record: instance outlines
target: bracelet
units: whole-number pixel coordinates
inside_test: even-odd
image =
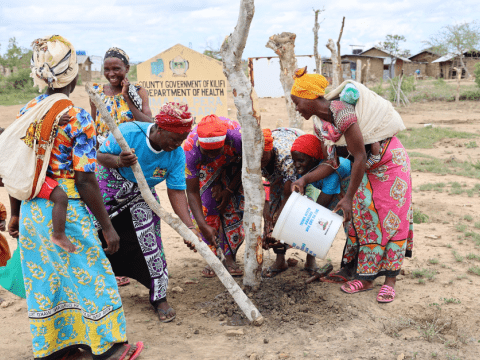
[[[118,156],[117,159],[116,164],[117,168],[120,168],[120,156]]]
[[[193,225],[192,226],[188,226],[189,229],[194,229],[197,227]]]

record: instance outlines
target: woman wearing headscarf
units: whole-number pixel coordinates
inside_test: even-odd
[[[273,250],[276,255],[276,259],[273,265],[264,270],[262,274],[263,277],[271,278],[288,269],[288,265],[285,259],[287,245],[281,245],[272,236],[273,229],[283,208],[291,193],[291,185],[296,179],[296,173],[290,150],[295,140],[305,133],[301,130],[290,128],[278,128],[273,130],[267,129],[263,129],[264,143],[264,152],[261,161],[261,166],[262,176],[267,180],[269,189],[269,201],[266,201],[264,208],[264,229],[263,242],[265,248],[273,247]],[[308,269],[315,268],[315,261],[312,257],[312,261],[304,265]]]
[[[108,49],[104,57],[104,75],[110,84],[105,85],[94,83],[93,88],[105,104],[110,114],[118,125],[125,122],[137,121],[144,122],[153,122],[152,113],[149,106],[148,95],[145,89],[138,84],[131,84],[127,77],[130,68],[129,57],[122,49],[114,47]],[[91,113],[95,120],[96,125],[97,137],[100,145],[109,134],[109,130],[100,113],[91,101]]]
[[[374,280],[378,277],[385,276],[385,281],[377,297],[378,302],[392,302],[395,296],[395,280],[400,271],[405,256],[411,256],[413,241],[413,227],[412,190],[409,159],[406,150],[395,135],[405,128],[402,119],[389,102],[374,93],[360,83],[349,81],[325,96],[325,89],[329,82],[322,76],[317,74],[306,74],[306,68],[297,70],[291,96],[297,110],[306,120],[315,114],[319,119],[314,119],[314,128],[316,136],[327,145],[327,166],[321,166],[295,183],[303,190],[305,184],[316,180],[321,173],[331,171],[339,166],[338,155],[352,161],[351,179],[345,195],[337,205],[335,210],[342,210],[346,221],[350,221],[348,236],[341,265],[356,278],[347,282],[340,288],[345,292],[351,294],[372,289]],[[379,142],[378,157],[367,165],[367,154],[372,152],[371,145]],[[339,101],[335,100],[338,95],[346,96],[354,101]]]
[[[94,119],[83,109],[74,106],[67,98],[75,88],[78,70],[75,49],[65,38],[56,35],[38,39],[33,42],[32,75],[35,84],[41,89],[48,86],[46,93],[35,98],[20,110],[19,118],[35,115],[32,123],[38,131],[25,136],[38,137],[50,127],[50,138],[42,147],[52,148],[47,175],[58,182],[69,197],[66,231],[67,236],[77,247],[73,254],[51,244],[52,203],[45,199],[36,198],[21,202],[12,199],[11,206],[10,234],[19,239],[30,326],[33,339],[33,352],[36,359],[58,359],[70,351],[75,351],[81,348],[91,351],[94,359],[136,359],[143,346],[142,342],[135,345],[126,344],[125,319],[121,301],[111,267],[100,244],[86,205],[93,209],[93,214],[103,227],[103,234],[107,241],[106,253],[113,253],[118,250],[119,239],[104,208],[95,175],[96,159]],[[70,117],[68,124],[61,126],[52,125],[54,119],[66,108]]]
[[[174,211],[187,226],[195,231],[189,214],[185,192],[185,154],[180,146],[187,137],[194,122],[187,105],[175,103],[166,103],[161,108],[153,124],[142,122],[132,122],[118,126],[128,144],[135,152],[123,152],[111,133],[99,150],[98,159],[99,163],[96,175],[102,192],[105,206],[116,230],[120,235],[120,251],[108,256],[116,275],[127,276],[135,279],[149,289],[150,294],[149,299],[160,321],[169,322],[175,318],[175,311],[170,306],[167,301],[168,273],[160,226],[160,218],[150,208],[142,197],[134,175],[130,166],[138,162],[155,198],[159,201],[154,187],[166,179],[168,198]],[[106,243],[104,237],[99,233],[102,243]]]
[[[197,126],[193,129],[183,147],[186,155],[187,196],[192,216],[201,233],[203,240],[217,256],[218,248],[225,254],[227,269],[232,276],[242,276],[243,272],[235,262],[236,254],[244,239],[243,221],[244,201],[243,189],[241,185],[241,161],[242,151],[241,130],[239,124],[226,118],[220,118],[215,115],[210,115],[203,118]],[[215,273],[208,265],[202,272],[203,277],[214,277]]]

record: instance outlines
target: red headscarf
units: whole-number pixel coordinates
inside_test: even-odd
[[[296,151],[310,156],[318,160],[323,159],[323,154],[320,140],[314,135],[307,134],[299,137],[295,140],[291,148],[291,152]]]
[[[264,151],[267,152],[272,150],[273,148],[273,140],[272,133],[270,129],[263,129],[264,143]]]
[[[221,148],[224,144],[228,128],[224,121],[223,121],[216,115],[212,114],[203,118],[198,125],[197,130],[199,143],[202,148],[208,150],[212,150]]]
[[[182,103],[166,102],[160,109],[159,114],[155,116],[155,122],[159,128],[172,132],[182,134],[190,131],[193,124],[193,118],[190,112],[188,112],[188,105]]]

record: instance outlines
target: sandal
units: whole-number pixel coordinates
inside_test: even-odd
[[[347,282],[343,285],[341,286],[341,290],[346,293],[351,294],[357,293],[360,292],[372,290],[372,288],[364,288],[364,284],[359,280],[353,280]]]
[[[243,276],[243,270],[242,270],[238,267],[231,265],[229,266],[227,266],[227,270],[233,278],[234,277]]]
[[[202,271],[202,277],[208,278],[212,278],[216,276],[215,272],[213,270],[210,266],[207,265]]]
[[[281,269],[275,269],[271,267],[266,268],[268,269],[263,269],[261,274],[262,278],[273,278],[279,274],[287,270],[288,268],[288,267]]]
[[[305,282],[308,284],[313,282],[317,280],[321,281],[323,277],[327,276],[333,269],[333,265],[330,263],[328,263],[324,265],[324,266],[313,269],[305,267],[303,270],[308,271],[311,277]]]
[[[131,283],[128,277],[120,276],[116,276],[115,279],[116,277],[117,286],[125,286]]]
[[[171,307],[170,308],[166,310],[166,311],[160,308],[155,309],[156,312],[160,322],[165,323],[166,323],[170,322],[176,318],[176,314],[173,315],[173,317],[168,317],[169,314],[175,310]],[[159,313],[161,313],[166,317],[165,319],[161,319],[161,314]]]
[[[123,344],[123,351],[118,359],[119,360],[133,360],[137,358],[141,352],[143,350],[144,346],[143,342],[138,342],[134,345],[127,344]],[[109,360],[113,359],[114,358],[110,357]]]
[[[395,297],[395,291],[393,287],[387,285],[383,285],[380,290],[377,296],[377,302],[382,303],[388,303],[393,301]]]
[[[350,280],[349,279],[339,274],[339,272],[332,274],[330,274],[327,276],[320,278],[320,280],[321,282],[337,284],[346,283]]]

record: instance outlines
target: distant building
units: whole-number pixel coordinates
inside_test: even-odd
[[[439,68],[439,72],[437,77],[448,79],[455,79],[457,75],[455,68],[461,68],[461,63],[458,55],[450,53],[435,60],[431,63],[438,64]],[[473,50],[475,51],[467,52],[463,53],[463,61],[469,72],[472,76],[475,68],[475,64],[480,63],[480,51]],[[465,78],[466,74],[465,69],[462,68],[462,72],[461,78]]]
[[[420,77],[433,77],[437,78],[440,77],[440,67],[438,63],[433,62],[441,56],[429,50],[422,50],[422,51],[408,58],[413,62],[404,65],[404,74],[408,76],[413,76],[416,70],[420,70]]]
[[[85,55],[79,55],[79,52],[84,53],[83,51],[77,51],[77,61],[79,68],[79,73],[82,80],[82,81],[86,81],[88,82],[92,81],[92,72],[91,70],[92,62],[89,56]]]
[[[393,61],[393,65],[390,70],[390,65],[392,61],[392,54],[384,50],[378,48],[374,46],[362,52],[360,55],[376,57],[384,59],[383,63],[384,69],[383,78],[386,79],[399,76],[403,74],[403,68],[405,63],[410,63],[412,60],[399,56],[394,57]]]

